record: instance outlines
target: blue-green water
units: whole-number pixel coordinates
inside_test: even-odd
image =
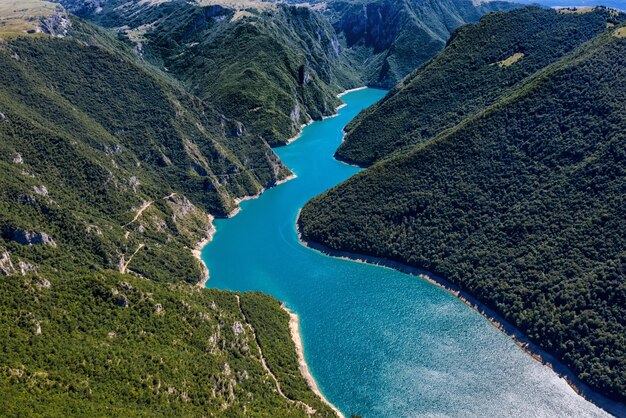
[[[566,383],[527,355],[483,317],[445,291],[418,278],[389,269],[330,257],[305,247],[298,242],[295,226],[297,212],[309,199],[355,174],[359,169],[335,161],[332,155],[342,140],[342,128],[358,113],[381,98],[385,91],[366,88],[343,96],[347,106],[341,109],[338,116],[308,126],[297,141],[276,151],[282,160],[297,175],[296,179],[265,192],[259,199],[243,202],[241,212],[233,218],[217,220],[214,240],[203,249],[203,258],[210,271],[209,287],[239,291],[258,290],[268,293],[283,301],[300,316],[306,360],[322,391],[347,416],[354,413],[369,417],[468,416],[578,417],[603,415],[602,411],[576,395]]]

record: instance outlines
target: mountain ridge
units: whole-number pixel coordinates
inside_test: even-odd
[[[584,14],[563,14],[553,10],[524,8],[507,13],[493,14],[483,17],[479,23],[465,26],[457,31],[448,42],[448,49],[415,71],[400,83],[381,101],[355,118],[346,128],[347,136],[335,155],[340,159],[358,165],[366,166],[389,156],[398,150],[405,150],[420,142],[430,139],[445,129],[453,126],[478,109],[496,101],[499,97],[516,83],[521,82],[535,71],[561,57],[579,45],[605,30],[608,24],[615,24],[624,19],[624,15],[615,13],[609,9],[599,8]],[[492,43],[484,27],[507,36],[498,43]],[[525,28],[529,23],[541,29],[532,34],[526,34]],[[518,61],[503,66],[498,62],[516,56]],[[454,66],[449,64],[454,60],[458,63]]]
[[[496,2],[476,6],[469,0],[446,0],[446,8],[434,3],[402,2],[403,7],[395,14],[395,4],[386,0],[352,2],[336,0],[327,3],[271,2],[246,1],[242,2],[215,1],[191,3],[179,0],[150,3],[134,1],[109,0],[95,3],[82,0],[61,0],[64,4],[86,19],[114,30],[148,60],[178,78],[192,93],[215,103],[227,116],[243,122],[246,128],[273,146],[284,144],[297,133],[302,124],[331,115],[339,102],[334,96],[344,90],[363,85],[390,87],[420,64],[440,51],[452,30],[461,24],[476,20],[489,11],[515,8],[512,3]],[[375,17],[381,14],[398,16],[391,22]]]

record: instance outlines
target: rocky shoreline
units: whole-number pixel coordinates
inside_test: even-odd
[[[283,146],[286,146],[297,140],[302,135],[303,129],[311,124],[316,121],[311,119],[306,123],[301,125],[298,133],[294,136],[288,139]],[[363,90],[369,88],[366,86],[363,86],[355,88],[346,90],[338,94],[336,97],[340,98],[345,95],[355,91]],[[334,113],[327,116],[323,116],[321,120],[326,120],[338,116],[338,111],[342,108],[348,104],[343,103],[336,108]]]
[[[214,217],[210,216],[211,226],[202,240],[198,242],[192,251],[193,256],[198,260],[200,267],[202,271],[200,281],[197,282],[196,285],[203,288],[205,287],[210,277],[208,269],[201,256],[202,250],[212,239],[214,234],[216,230],[213,224]]]
[[[355,88],[346,90],[336,96],[339,97],[339,98],[352,92],[366,89],[369,87],[365,86],[362,86]]]

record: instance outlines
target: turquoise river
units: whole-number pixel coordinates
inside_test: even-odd
[[[342,128],[363,109],[378,101],[386,92],[374,89],[362,89],[342,96],[347,105],[339,110],[339,115],[307,126],[298,140],[275,151],[298,178],[267,191],[257,199],[243,202],[240,213],[232,218],[215,220],[217,231],[212,242],[203,249],[202,256],[210,272],[209,287],[239,291],[259,290],[273,295],[299,314],[306,360],[322,392],[347,416],[358,413],[364,417],[516,416],[521,417],[572,417],[603,416],[604,412],[575,394],[565,381],[525,353],[486,319],[444,290],[417,277],[386,268],[326,256],[299,243],[295,227],[297,212],[308,200],[357,173],[359,169],[336,161],[332,156],[342,139]]]

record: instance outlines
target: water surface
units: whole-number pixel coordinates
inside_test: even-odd
[[[322,391],[346,415],[359,414],[365,417],[426,417],[455,416],[592,417],[605,415],[601,410],[577,396],[571,388],[551,371],[535,361],[479,314],[447,292],[416,277],[385,268],[330,257],[300,245],[294,225],[298,211],[308,200],[356,173],[358,169],[333,160],[333,154],[342,139],[342,128],[363,109],[374,103],[384,95],[383,90],[365,89],[342,96],[347,106],[341,109],[338,116],[308,125],[296,142],[276,150],[281,159],[297,175],[296,179],[265,192],[259,199],[243,202],[241,212],[233,218],[217,220],[214,240],[203,249],[203,258],[210,271],[209,287],[239,291],[259,290],[275,296],[300,315],[306,359]]]

